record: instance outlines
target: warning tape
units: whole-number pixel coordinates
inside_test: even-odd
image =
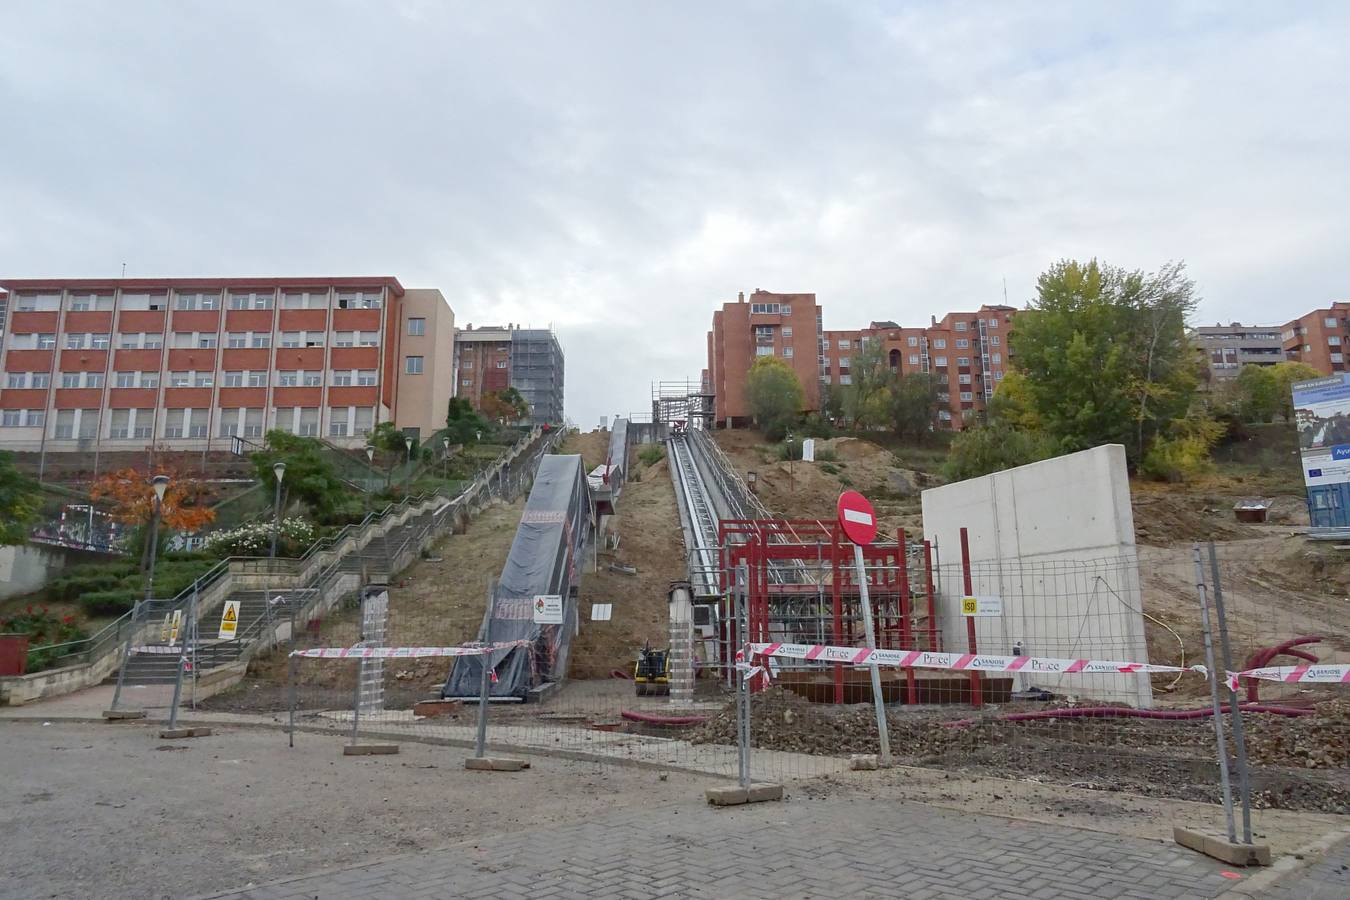
[[[487,645],[448,647],[362,647],[358,646],[347,648],[316,648],[292,651],[290,655],[294,657],[333,659],[353,658],[368,659],[454,657],[482,655],[504,649],[528,646],[533,642],[524,640]]]
[[[863,666],[880,666],[968,671],[1020,672],[1048,675],[1088,674],[1195,673],[1207,678],[1210,674],[1204,665],[1194,665],[1185,667],[1125,661],[952,653],[921,651],[778,643],[750,644],[751,655]],[[1240,678],[1245,678],[1294,683],[1329,683],[1350,684],[1350,664],[1307,665],[1261,668],[1225,673],[1229,688],[1236,691]]]

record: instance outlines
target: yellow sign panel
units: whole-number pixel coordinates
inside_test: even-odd
[[[171,646],[178,640],[182,619],[182,609],[173,611],[170,623],[170,629],[169,642]]]
[[[166,612],[161,626],[160,639],[162,641],[168,641],[171,629],[171,618],[170,613]]]
[[[969,616],[974,616],[978,608],[978,601],[976,597],[962,597],[962,615]]]
[[[1001,616],[1003,611],[1001,597],[995,596],[963,596],[961,602],[961,615],[968,617],[992,617]]]
[[[228,600],[225,605],[218,635],[218,639],[232,639],[236,636],[238,621],[240,601],[236,600]]]

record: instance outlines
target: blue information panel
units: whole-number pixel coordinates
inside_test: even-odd
[[[1304,480],[1307,489],[1311,524],[1315,527],[1350,527],[1350,372],[1294,384],[1292,390],[1295,419],[1298,431]]]

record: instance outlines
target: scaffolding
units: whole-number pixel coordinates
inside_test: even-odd
[[[510,372],[510,385],[517,389],[529,406],[531,424],[559,424],[563,422],[565,358],[561,347],[554,333],[549,329],[533,329],[515,328],[510,331],[511,349]]]
[[[709,385],[705,381],[684,380],[652,382],[652,421],[674,427],[707,430],[712,428],[715,409],[715,397]]]

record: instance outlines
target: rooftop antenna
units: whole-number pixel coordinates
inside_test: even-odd
[[[1006,281],[1006,275],[1003,279],[1003,284],[1004,306],[1008,305],[1008,299]]]
[[[126,262],[122,262],[122,268],[121,277],[124,279],[126,275],[126,266],[127,266]]]

